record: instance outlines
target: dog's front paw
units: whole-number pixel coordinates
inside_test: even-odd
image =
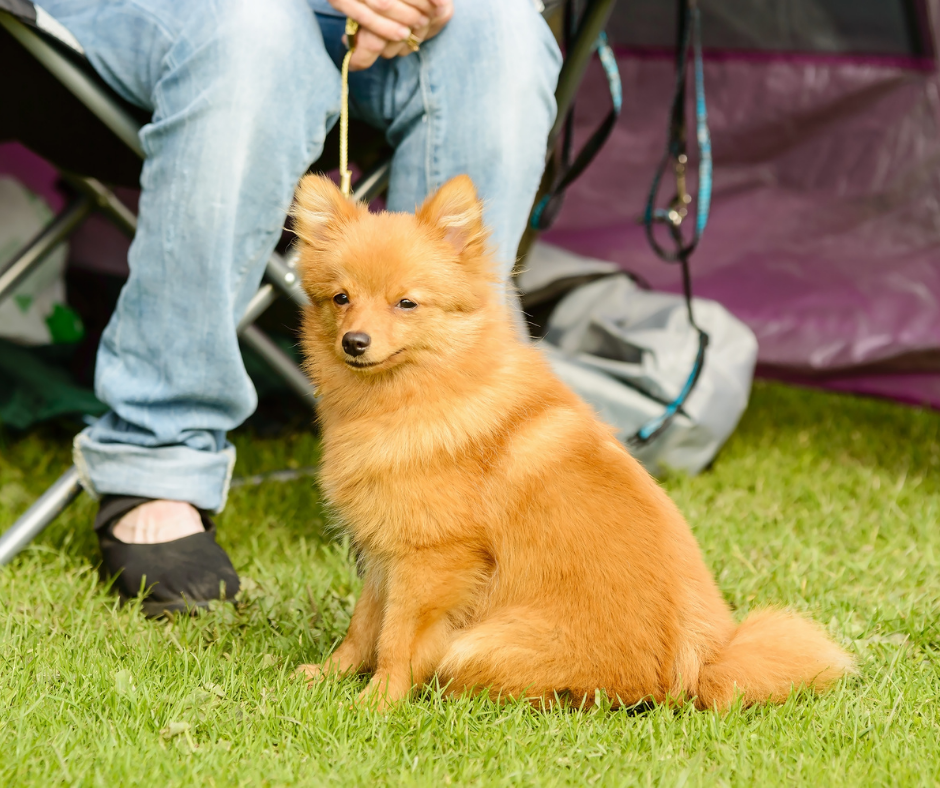
[[[371,681],[368,686],[360,692],[357,698],[356,705],[362,708],[366,708],[381,714],[386,712],[392,704],[388,699],[384,691],[373,687],[373,683]]]
[[[410,690],[410,686],[399,686],[386,674],[375,674],[368,684],[359,694],[357,698],[357,705],[373,710],[379,713],[384,713],[406,697]]]
[[[317,683],[327,678],[328,673],[324,669],[323,665],[314,663],[299,665],[295,670],[292,676],[296,677],[306,679],[308,687],[312,687]]]

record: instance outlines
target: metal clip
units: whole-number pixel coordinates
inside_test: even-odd
[[[668,210],[666,214],[667,221],[676,229],[688,215],[688,207],[692,201],[687,189],[686,172],[687,158],[686,154],[680,154],[675,161],[674,169],[676,180],[676,186],[677,192],[674,198],[670,201]]]

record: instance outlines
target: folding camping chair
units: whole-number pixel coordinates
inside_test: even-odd
[[[0,261],[0,301],[11,294],[17,285],[96,210],[131,237],[135,233],[136,216],[105,184],[137,186],[143,155],[137,132],[149,119],[148,114],[117,96],[96,73],[69,32],[30,0],[0,0],[0,76],[7,84],[0,83],[0,139],[17,139],[54,164],[74,195],[63,210],[9,262]],[[240,340],[258,354],[302,398],[314,406],[312,387],[295,362],[253,323],[281,294],[301,307],[307,302],[295,271],[295,256],[275,253],[267,261],[265,281],[251,301],[238,326]],[[586,0],[579,30],[568,45],[556,92],[558,116],[549,138],[548,162],[594,49],[616,0]],[[81,492],[78,473],[73,465],[0,537],[0,566],[8,562],[57,517]],[[354,197],[369,203],[387,187],[391,158],[386,155],[373,163],[354,187]],[[350,127],[350,149],[357,160],[376,156],[376,133]],[[565,0],[544,3],[547,17],[559,11]],[[323,171],[334,166],[326,155],[313,168]],[[324,151],[337,150],[328,138]]]

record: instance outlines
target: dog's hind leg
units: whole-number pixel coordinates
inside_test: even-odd
[[[502,611],[456,635],[442,659],[437,672],[441,685],[448,685],[448,693],[455,695],[489,689],[491,696],[536,699],[543,703],[552,703],[556,694],[566,696],[579,703],[584,695],[593,700],[595,683],[592,687],[579,655],[564,632],[528,609],[518,607]]]

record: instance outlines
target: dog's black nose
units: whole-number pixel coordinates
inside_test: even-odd
[[[342,345],[344,350],[348,355],[355,356],[359,356],[363,354],[370,345],[371,339],[369,335],[361,332],[347,332],[342,339]]]

